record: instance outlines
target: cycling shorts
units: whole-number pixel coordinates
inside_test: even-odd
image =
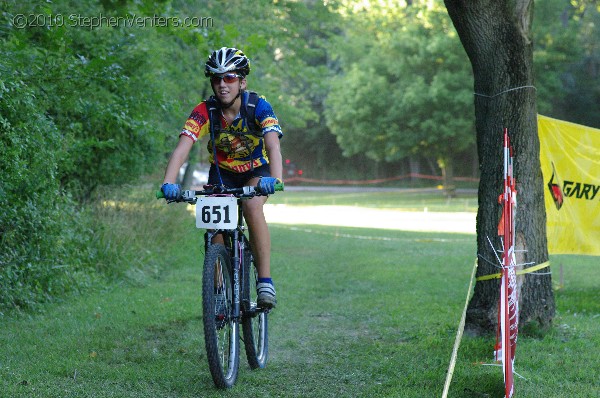
[[[246,186],[249,180],[256,177],[269,177],[271,176],[269,163],[248,171],[241,173],[237,173],[220,168],[217,174],[217,167],[212,163],[209,171],[208,184],[211,185],[221,185],[221,181],[219,179],[219,173],[221,177],[223,185],[230,188],[237,188]]]

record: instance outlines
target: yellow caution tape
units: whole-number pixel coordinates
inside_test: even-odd
[[[446,398],[448,394],[456,363],[458,351],[460,344],[464,331],[466,316],[467,309],[475,275],[478,264],[476,260],[471,274],[471,275],[464,308],[462,314],[457,333],[447,374],[443,392],[442,398]]]
[[[521,275],[533,272],[547,267],[550,266],[550,262],[546,260],[546,262],[539,264],[535,266],[526,268],[526,269],[519,270],[515,273],[518,275]],[[476,281],[482,281],[494,279],[498,279],[501,277],[501,273],[497,273],[493,274],[482,276],[476,278]]]

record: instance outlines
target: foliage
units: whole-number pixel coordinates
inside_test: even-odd
[[[2,2],[2,13],[0,85],[0,115],[2,151],[0,158],[1,185],[0,230],[0,286],[0,307],[18,307],[31,305],[89,283],[89,278],[79,274],[93,275],[96,266],[94,236],[99,232],[93,221],[78,205],[88,200],[95,186],[132,181],[150,168],[161,157],[162,138],[160,113],[168,105],[161,97],[159,86],[148,83],[150,71],[146,71],[146,44],[124,29],[98,28],[94,30],[72,25],[51,26],[52,20],[39,17],[29,22],[34,26],[22,28],[15,24],[15,16],[84,15],[98,15],[111,12],[90,1],[73,4],[65,0],[54,3],[16,2]],[[154,120],[147,117],[154,114]]]
[[[87,233],[85,229],[86,218],[77,211],[69,197],[60,195],[60,182],[57,177],[59,166],[67,155],[62,148],[62,137],[55,124],[38,108],[34,92],[22,81],[9,79],[2,73],[2,99],[0,103],[2,132],[0,140],[3,151],[0,157],[0,173],[2,180],[0,187],[0,242],[2,249],[0,253],[0,313],[5,306],[27,306],[55,294],[59,295],[72,288],[72,276],[79,272],[86,253],[85,237]],[[10,62],[11,58],[4,57],[10,52],[3,48],[1,57]]]
[[[351,44],[344,46],[340,41],[340,53],[350,53],[354,56],[340,55],[344,73],[334,79],[328,99],[327,123],[347,156],[363,152],[371,159],[388,162],[422,154],[435,159],[443,169],[460,156],[464,150],[472,148],[474,141],[474,115],[469,111],[472,102],[471,75],[467,60],[445,11],[439,7],[430,8],[416,3],[402,9],[396,8],[391,13],[386,6],[369,10],[370,19],[364,17],[363,13],[352,14],[352,26],[358,25],[363,29],[347,30],[342,40]],[[364,35],[365,30],[372,35]]]
[[[341,168],[351,162],[342,158],[340,149],[326,125],[324,101],[330,88],[331,79],[335,76],[336,71],[330,49],[330,43],[340,31],[342,21],[339,15],[321,2],[290,2],[282,10],[282,16],[287,22],[281,25],[281,33],[273,36],[273,44],[276,48],[276,59],[274,64],[279,76],[276,86],[280,89],[279,98],[282,122],[288,122],[285,127],[287,134],[283,149],[286,157],[300,163],[313,176],[320,170],[329,170]]]
[[[600,46],[600,6],[594,1],[575,1],[567,2],[554,0],[541,2],[536,4],[534,27],[536,37],[534,59],[539,97],[538,102],[540,113],[563,120],[595,127],[600,127],[600,113],[596,111],[600,102]]]

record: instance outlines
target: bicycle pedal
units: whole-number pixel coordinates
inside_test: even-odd
[[[266,307],[257,307],[255,311],[256,316],[257,315],[261,313],[269,314],[274,308]]]

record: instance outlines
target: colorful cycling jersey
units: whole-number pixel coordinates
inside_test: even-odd
[[[252,167],[256,168],[269,163],[264,140],[264,135],[274,132],[278,134],[279,138],[283,135],[276,116],[270,104],[261,96],[255,108],[255,121],[262,131],[261,136],[250,133],[244,119],[239,113],[231,125],[227,125],[224,116],[220,117],[221,127],[215,132],[216,140],[216,150],[218,163],[221,168],[238,173],[249,171]],[[210,120],[205,100],[195,107],[185,124],[180,134],[189,137],[195,142],[206,135],[210,135]],[[209,139],[207,147],[210,154],[210,162],[214,164],[213,147],[212,140]],[[246,105],[248,98],[248,93],[244,92],[242,99],[242,106]]]

